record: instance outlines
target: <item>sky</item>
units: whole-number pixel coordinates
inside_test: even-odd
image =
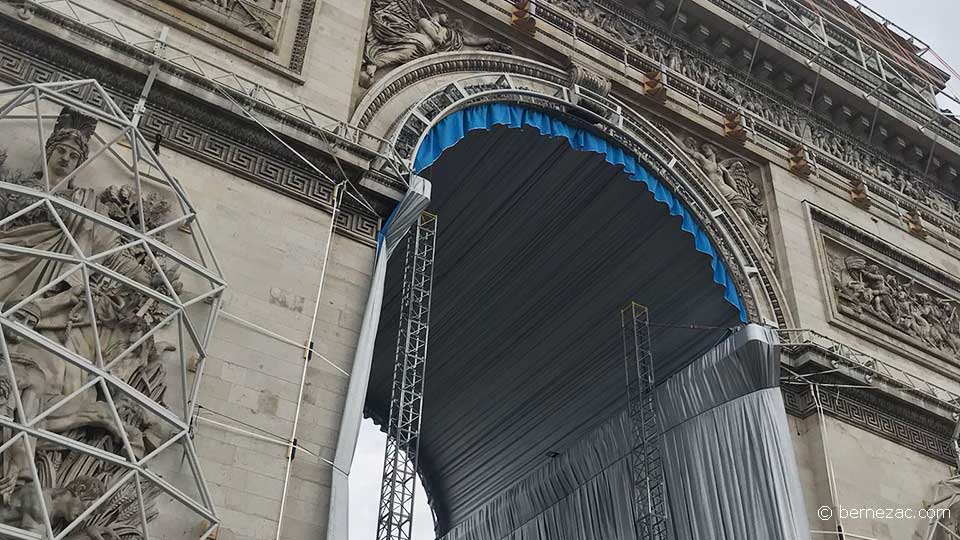
[[[386,437],[369,419],[364,419],[361,428],[354,462],[350,477],[350,540],[375,540],[381,481]],[[434,540],[432,517],[422,487],[418,484],[415,493],[415,503],[412,540]]]
[[[956,37],[960,27],[960,0],[861,0],[861,2],[925,42],[960,73],[960,41]],[[375,540],[381,476],[384,455],[385,437],[369,420],[365,420],[361,429],[354,466],[350,476],[351,489],[350,518],[350,540]],[[418,487],[416,494],[413,540],[433,540],[433,523],[422,488]],[[960,95],[960,81],[955,81],[951,88],[954,95]],[[960,106],[948,105],[955,111],[960,111]],[[923,57],[934,62],[934,57],[930,55]]]
[[[859,0],[865,5],[877,12],[926,43],[960,74],[960,41],[956,37],[960,20],[960,0]],[[950,91],[956,96],[960,96],[960,80],[951,82]],[[931,54],[927,53],[923,57],[946,71]],[[956,112],[960,110],[960,105],[943,103]]]

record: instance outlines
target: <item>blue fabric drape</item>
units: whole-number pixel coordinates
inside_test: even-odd
[[[488,130],[498,125],[519,129],[525,126],[534,127],[544,136],[564,138],[573,150],[600,153],[609,164],[621,166],[631,180],[643,183],[657,201],[667,206],[670,214],[680,218],[682,230],[692,235],[696,250],[710,256],[714,282],[724,287],[724,298],[738,310],[742,322],[748,322],[746,311],[733,280],[709,238],[686,207],[665,184],[652,175],[631,153],[618,144],[597,136],[590,132],[573,126],[547,113],[513,104],[489,103],[478,105],[452,113],[429,131],[419,149],[414,162],[414,170],[419,173],[434,163],[445,150],[455,145],[473,130]]]

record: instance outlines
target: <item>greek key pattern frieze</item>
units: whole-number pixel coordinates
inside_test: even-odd
[[[918,413],[907,410],[908,406],[895,403],[890,400],[873,400],[869,403],[855,392],[845,391],[839,393],[821,386],[819,390],[821,403],[825,414],[907,448],[949,464],[955,464],[955,457],[950,439],[952,429],[948,422],[929,418],[918,422]],[[782,389],[786,410],[789,415],[799,418],[806,418],[818,412],[808,385],[785,385]]]
[[[177,114],[176,106],[190,107],[182,100],[168,96],[164,100],[160,90],[155,90],[151,101],[162,101],[163,108],[148,104],[141,120],[142,131],[151,141],[159,134],[162,138],[162,146],[199,160],[226,172],[253,182],[309,205],[330,211],[333,207],[333,184],[294,162],[278,158],[286,152],[280,146],[274,152],[269,148],[270,142],[266,137],[254,137],[248,141],[239,140],[230,134],[226,125],[213,127],[195,120],[202,117],[193,110],[184,110],[184,114]],[[0,80],[10,84],[17,84],[87,78],[100,73],[72,72],[51,63],[39,60],[20,50],[0,44]],[[338,217],[339,233],[370,245],[375,245],[379,221],[365,210],[345,206]],[[108,90],[125,113],[130,114],[136,100],[132,96],[108,86]],[[320,167],[329,171],[330,176],[340,176],[335,164],[323,156],[311,156]],[[76,95],[78,99],[86,101],[92,96]],[[85,62],[77,62],[74,66],[82,68]],[[101,79],[112,84],[114,80]]]

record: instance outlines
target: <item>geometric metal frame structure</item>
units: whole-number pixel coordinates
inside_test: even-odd
[[[0,323],[3,366],[0,377],[12,382],[13,415],[0,410],[0,426],[9,436],[0,445],[0,455],[21,443],[27,451],[32,486],[38,491],[43,522],[41,534],[0,524],[0,535],[16,538],[66,538],[111,508],[120,513],[138,513],[140,526],[124,534],[150,538],[148,523],[158,516],[152,506],[162,494],[202,519],[201,539],[212,535],[219,523],[190,434],[208,342],[214,329],[226,283],[219,264],[183,188],[160,161],[137,127],[94,79],[22,85],[0,89],[0,130],[14,123],[34,128],[41,165],[32,185],[16,182],[0,167],[0,198],[29,202],[0,220],[0,258],[9,257],[64,270],[44,285],[14,299],[0,297]],[[51,521],[42,490],[57,487],[40,482],[46,464],[38,464],[36,441],[93,464],[112,483],[73,520],[59,526]],[[105,138],[94,129],[89,143],[89,156],[64,177],[53,177],[43,148],[53,120],[50,107],[70,108],[114,132]],[[45,410],[32,410],[20,399],[27,383],[17,380],[15,347],[22,341],[34,355],[44,354],[45,365],[67,368],[83,383]],[[71,283],[77,283],[76,306],[64,333],[69,334],[73,321],[92,337],[89,350],[72,347],[49,331],[23,323],[22,311]],[[80,406],[104,411],[115,424],[118,451],[48,427],[55,414]],[[102,165],[122,172],[124,188],[109,193],[127,201],[125,218],[95,210],[107,199],[105,191],[97,194],[98,202],[82,204],[70,198],[76,178]],[[111,295],[135,295],[141,306],[136,321],[123,320],[124,325],[149,321],[149,326],[121,334],[128,341],[110,342],[108,328],[98,327]],[[35,249],[9,240],[23,218],[38,214],[62,241],[57,250]],[[127,371],[147,363],[159,373],[159,395],[151,395],[130,383]],[[121,416],[148,419],[156,428],[156,438],[144,449]],[[162,463],[175,452],[190,482],[188,491],[162,475]],[[111,266],[108,260],[132,252],[149,281]],[[91,248],[92,241],[79,236],[93,230],[115,241],[107,249]],[[151,222],[146,213],[150,205],[172,210],[176,217]],[[178,379],[176,399],[164,401],[168,378]],[[190,239],[175,247],[165,240],[171,233]],[[167,336],[175,342],[161,352],[156,338]],[[138,354],[146,358],[139,365],[133,361]],[[83,224],[73,230],[65,221]]]
[[[633,475],[634,508],[636,513],[636,528],[638,540],[667,540],[668,521],[665,484],[660,451],[660,427],[657,405],[648,312],[647,308],[632,301],[621,310],[621,324],[628,397],[628,410],[634,438],[634,445],[631,451],[631,467]]]
[[[419,445],[433,278],[437,216],[422,211],[408,238],[401,301],[401,312],[393,379],[378,519],[377,540],[411,540],[414,499],[417,478],[417,460]]]

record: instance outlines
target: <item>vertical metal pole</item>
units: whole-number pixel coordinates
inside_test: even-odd
[[[169,26],[163,26],[160,31],[160,35],[154,45],[153,54],[158,57],[153,62],[149,72],[147,80],[141,92],[138,102],[134,105],[132,123],[134,126],[138,126],[144,110],[148,96],[151,90],[156,77],[159,72],[160,64],[163,57],[166,46],[166,42],[169,31]],[[136,141],[131,141],[134,145]]]
[[[411,540],[413,506],[417,474],[417,464],[431,301],[437,219],[435,215],[423,212],[408,239],[401,302],[401,312],[390,409],[378,519],[377,540]]]
[[[665,485],[660,452],[660,428],[655,393],[655,383],[649,326],[648,309],[632,301],[621,312],[621,319],[628,398],[628,408],[635,440],[631,456],[631,464],[633,476],[637,540],[667,540],[668,522]]]

